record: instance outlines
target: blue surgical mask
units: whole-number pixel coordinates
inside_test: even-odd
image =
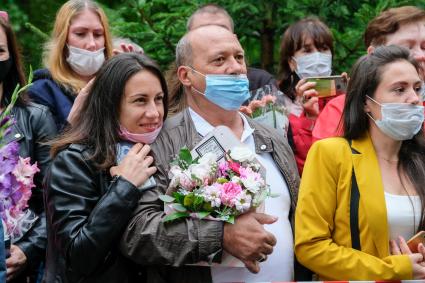
[[[327,53],[317,52],[312,53],[298,57],[293,57],[293,58],[297,64],[295,72],[299,77],[301,79],[309,77],[316,77],[327,76],[331,75],[332,69],[332,55]]]
[[[246,75],[243,74],[239,75],[231,75],[213,74],[209,74],[205,75],[188,66],[190,69],[206,78],[206,85],[205,94],[196,89],[192,87],[195,91],[203,95],[210,101],[223,109],[231,111],[238,110],[245,101],[250,98],[249,87],[249,82]]]
[[[368,113],[366,113],[375,123],[382,132],[395,140],[402,141],[411,139],[419,132],[423,125],[424,119],[424,106],[420,105],[414,105],[407,103],[380,103],[368,96],[366,97],[381,106],[381,120],[376,120]]]

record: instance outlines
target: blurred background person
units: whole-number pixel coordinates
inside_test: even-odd
[[[107,18],[103,11],[95,2],[88,0],[71,0],[62,5],[57,14],[53,30],[44,52],[44,63],[47,68],[36,71],[34,75],[34,82],[28,93],[35,102],[45,105],[51,110],[58,128],[62,129],[67,122],[68,116],[74,112],[79,112],[80,100],[71,112],[71,109],[80,92],[87,94],[89,86],[85,87],[95,75],[106,59],[110,58],[112,54],[112,45]]]
[[[157,169],[152,166],[153,158],[148,155],[150,148],[148,144],[152,143],[161,129],[163,122],[167,115],[167,89],[165,80],[156,64],[145,56],[135,53],[118,54],[104,64],[94,81],[93,86],[82,107],[81,114],[77,116],[76,121],[53,145],[52,150],[54,159],[46,182],[47,186],[46,197],[49,237],[45,278],[46,282],[141,282],[136,266],[118,252],[118,247],[121,236],[143,192],[140,188]],[[122,142],[136,143],[117,165],[120,152],[117,145]]]
[[[343,117],[344,125],[344,137],[330,138],[318,141],[313,145],[308,155],[301,184],[296,213],[295,252],[298,259],[303,265],[319,275],[321,280],[382,280],[425,279],[425,247],[419,243],[419,253],[412,253],[407,248],[404,239],[408,239],[425,228],[424,206],[425,200],[425,141],[422,128],[424,113],[421,97],[422,82],[419,73],[420,69],[417,61],[410,57],[407,49],[396,46],[382,46],[374,49],[371,53],[360,58],[351,71]]]
[[[218,25],[234,33],[234,24],[233,20],[227,11],[219,5],[211,3],[203,5],[194,12],[189,18],[186,25],[187,32],[206,25]],[[166,73],[166,77],[169,88],[170,96],[170,115],[178,113],[185,108],[187,104],[183,96],[183,88],[177,76],[177,68],[175,63],[172,64]],[[267,85],[277,86],[277,83],[273,75],[264,70],[247,66],[247,75],[249,82],[249,89],[252,95],[257,90]]]
[[[6,261],[8,282],[36,282],[45,257],[46,239],[46,223],[43,200],[42,180],[50,163],[49,146],[45,142],[56,135],[56,126],[50,112],[47,107],[30,102],[28,95],[24,92],[19,97],[12,110],[12,114],[15,122],[12,126],[11,131],[3,140],[5,144],[15,140],[19,142],[19,155],[24,158],[31,157],[31,164],[36,162],[40,170],[34,177],[34,186],[29,203],[29,209],[39,217],[27,231],[23,231],[23,236],[12,243],[10,251],[11,255]],[[5,109],[10,102],[14,90],[17,85],[24,86],[26,82],[21,57],[15,36],[7,19],[0,14],[0,112]]]
[[[364,42],[368,53],[372,52],[375,48],[381,45],[397,45],[402,46],[408,49],[421,66],[420,74],[422,79],[424,79],[425,65],[425,10],[412,6],[405,6],[401,7],[388,9],[375,18],[370,21],[364,34]],[[341,95],[328,103],[320,114],[316,121],[313,131],[313,140],[317,140],[334,136],[340,136],[343,134],[342,123],[342,115],[345,99],[345,95]]]
[[[287,103],[290,113],[289,118],[290,130],[288,134],[288,138],[293,148],[299,171],[301,175],[307,153],[312,143],[312,131],[316,119],[324,105],[327,99],[319,99],[317,96],[318,92],[314,89],[316,82],[306,82],[307,77],[329,76],[332,72],[333,38],[332,34],[328,27],[317,18],[305,18],[289,26],[283,36],[280,49],[280,72],[279,89],[290,99]]]

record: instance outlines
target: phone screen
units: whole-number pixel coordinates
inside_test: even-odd
[[[121,142],[116,144],[117,158],[116,156],[117,162],[117,164],[119,164],[132,147],[135,144],[128,142]],[[154,188],[156,186],[156,182],[153,176],[150,176],[148,180],[147,180],[138,188],[143,191]]]
[[[318,97],[325,97],[336,96],[345,93],[346,89],[346,83],[344,79],[340,76],[334,76],[332,77],[325,77],[307,78],[308,83],[309,82],[315,82],[316,84],[314,88],[318,93]]]

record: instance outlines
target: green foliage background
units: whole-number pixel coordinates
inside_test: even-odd
[[[276,74],[278,66],[280,40],[283,33],[290,24],[306,16],[317,16],[331,28],[335,41],[335,53],[333,66],[336,73],[349,70],[354,61],[365,52],[362,36],[368,21],[387,8],[405,5],[414,5],[424,8],[425,0],[332,0],[218,0],[214,1],[194,0],[100,0],[99,2],[105,10],[108,16],[113,34],[117,36],[130,38],[144,48],[145,52],[156,60],[165,69],[174,58],[174,49],[178,40],[185,32],[187,19],[201,4],[213,2],[219,4],[227,10],[233,18],[235,23],[235,30],[245,50],[250,65],[264,68]],[[9,12],[13,27],[23,48],[23,52],[27,65],[32,65],[34,69],[42,67],[42,48],[53,25],[56,11],[66,1],[50,0],[33,0],[29,1],[9,0],[2,0],[0,10],[5,10]]]

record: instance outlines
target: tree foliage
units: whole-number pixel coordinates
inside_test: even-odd
[[[326,23],[332,30],[335,42],[334,69],[336,73],[349,70],[354,61],[366,51],[363,41],[363,32],[369,21],[385,9],[404,5],[414,5],[424,8],[425,0],[377,0],[373,1],[365,0],[288,0],[284,1],[276,0],[216,0],[215,2],[226,9],[233,18],[235,25],[235,30],[245,50],[250,65],[262,67],[275,74],[278,72],[280,39],[284,31],[291,23],[308,16],[316,16]],[[165,69],[174,59],[175,46],[179,39],[186,31],[186,22],[190,15],[201,5],[213,1],[197,0],[182,0],[178,1],[162,0],[101,0],[100,3],[107,13],[114,35],[129,38],[144,48],[145,52],[156,60]],[[23,47],[26,60],[35,67],[41,67],[42,44],[46,39],[43,33],[48,34],[52,27],[56,11],[64,1],[46,0],[33,0],[29,1],[7,0],[4,10],[9,11],[13,26]]]

